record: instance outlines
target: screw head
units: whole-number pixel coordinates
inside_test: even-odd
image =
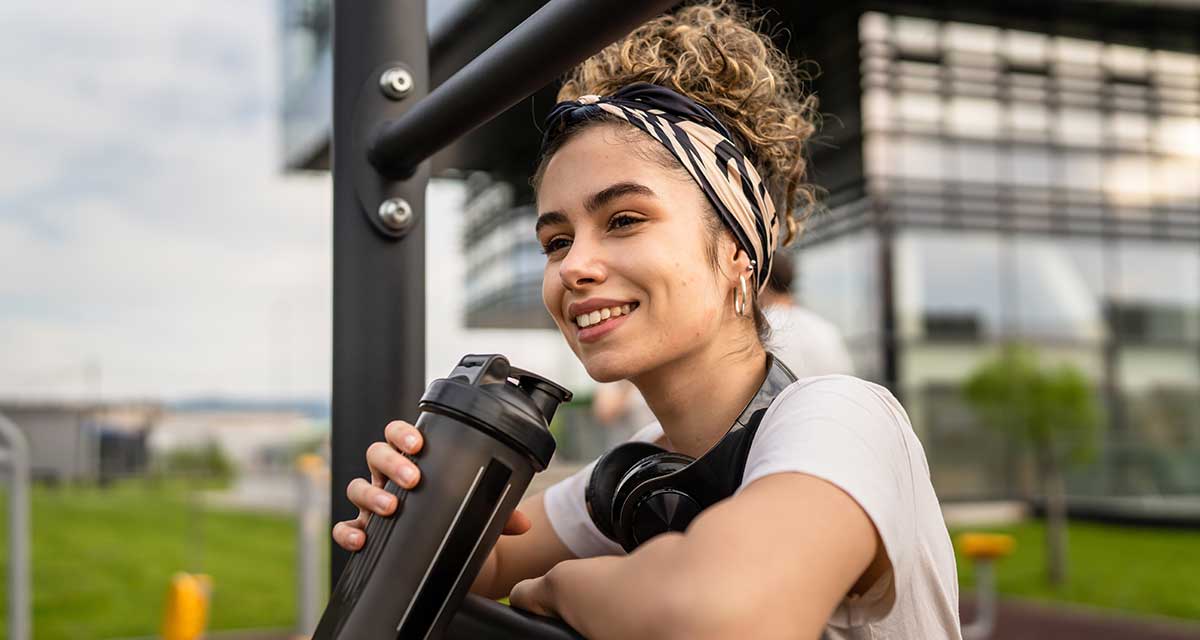
[[[378,211],[379,216],[384,225],[391,229],[398,231],[405,231],[413,224],[413,212],[411,206],[404,199],[398,198],[392,198],[383,201],[380,205]]]
[[[400,100],[406,97],[412,90],[414,86],[414,80],[411,74],[408,70],[401,67],[392,67],[383,72],[380,77],[380,87],[385,96],[393,100]]]

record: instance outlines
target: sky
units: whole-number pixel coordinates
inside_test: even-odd
[[[0,5],[0,80],[5,88],[0,105],[0,400],[175,400],[199,397],[324,400],[329,397],[331,373],[332,279],[331,179],[327,173],[283,173],[279,115],[282,72],[275,0],[206,0],[202,2],[4,0]],[[427,306],[427,380],[445,374],[465,352],[505,352],[518,364],[577,387],[592,383],[556,332],[462,328],[464,261],[448,260],[427,273],[426,289],[440,292],[438,304]],[[460,247],[462,184],[435,179],[426,194],[426,241],[443,255]],[[428,15],[433,28],[450,19],[461,1],[438,1]]]
[[[274,1],[210,0],[203,2],[5,0],[0,7],[0,80],[5,98],[0,101],[0,398],[175,397],[203,394],[300,397],[326,394],[329,386],[331,314],[331,183],[327,174],[284,175],[278,148],[278,39]]]

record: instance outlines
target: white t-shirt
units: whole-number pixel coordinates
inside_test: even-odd
[[[924,451],[902,406],[886,388],[852,376],[831,375],[800,379],[782,391],[762,419],[750,448],[740,490],[763,476],[784,472],[800,472],[819,477],[841,488],[859,503],[875,525],[893,567],[862,595],[846,597],[830,617],[823,637],[831,640],[892,638],[961,639],[956,566],[950,539],[930,479]],[[547,515],[557,535],[577,557],[624,554],[623,548],[600,533],[587,514],[583,493],[595,461],[572,476],[548,488],[544,496]],[[656,442],[664,435],[659,423],[652,423],[635,434],[631,440]]]
[[[764,308],[764,313],[771,328],[770,350],[800,378],[812,376],[835,374],[854,375],[854,366],[843,338],[836,326],[820,316],[802,307],[794,305],[773,305]]]

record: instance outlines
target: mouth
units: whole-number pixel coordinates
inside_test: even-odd
[[[601,325],[613,319],[629,314],[639,306],[639,303],[633,302],[592,311],[575,317],[574,322],[580,329]]]
[[[578,329],[577,333],[578,339],[582,342],[591,342],[598,339],[624,323],[628,316],[635,312],[640,305],[636,302],[606,308],[575,316],[574,323]]]

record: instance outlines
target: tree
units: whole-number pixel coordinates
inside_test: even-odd
[[[1027,346],[1013,344],[1005,346],[998,356],[982,364],[967,380],[964,391],[968,403],[987,427],[1000,431],[1032,450],[1040,490],[1045,500],[1046,522],[1047,568],[1049,581],[1055,585],[1064,584],[1067,576],[1067,534],[1065,469],[1072,464],[1089,460],[1094,453],[1095,436],[1100,418],[1097,400],[1091,386],[1081,371],[1072,366],[1042,367],[1034,350]]]

